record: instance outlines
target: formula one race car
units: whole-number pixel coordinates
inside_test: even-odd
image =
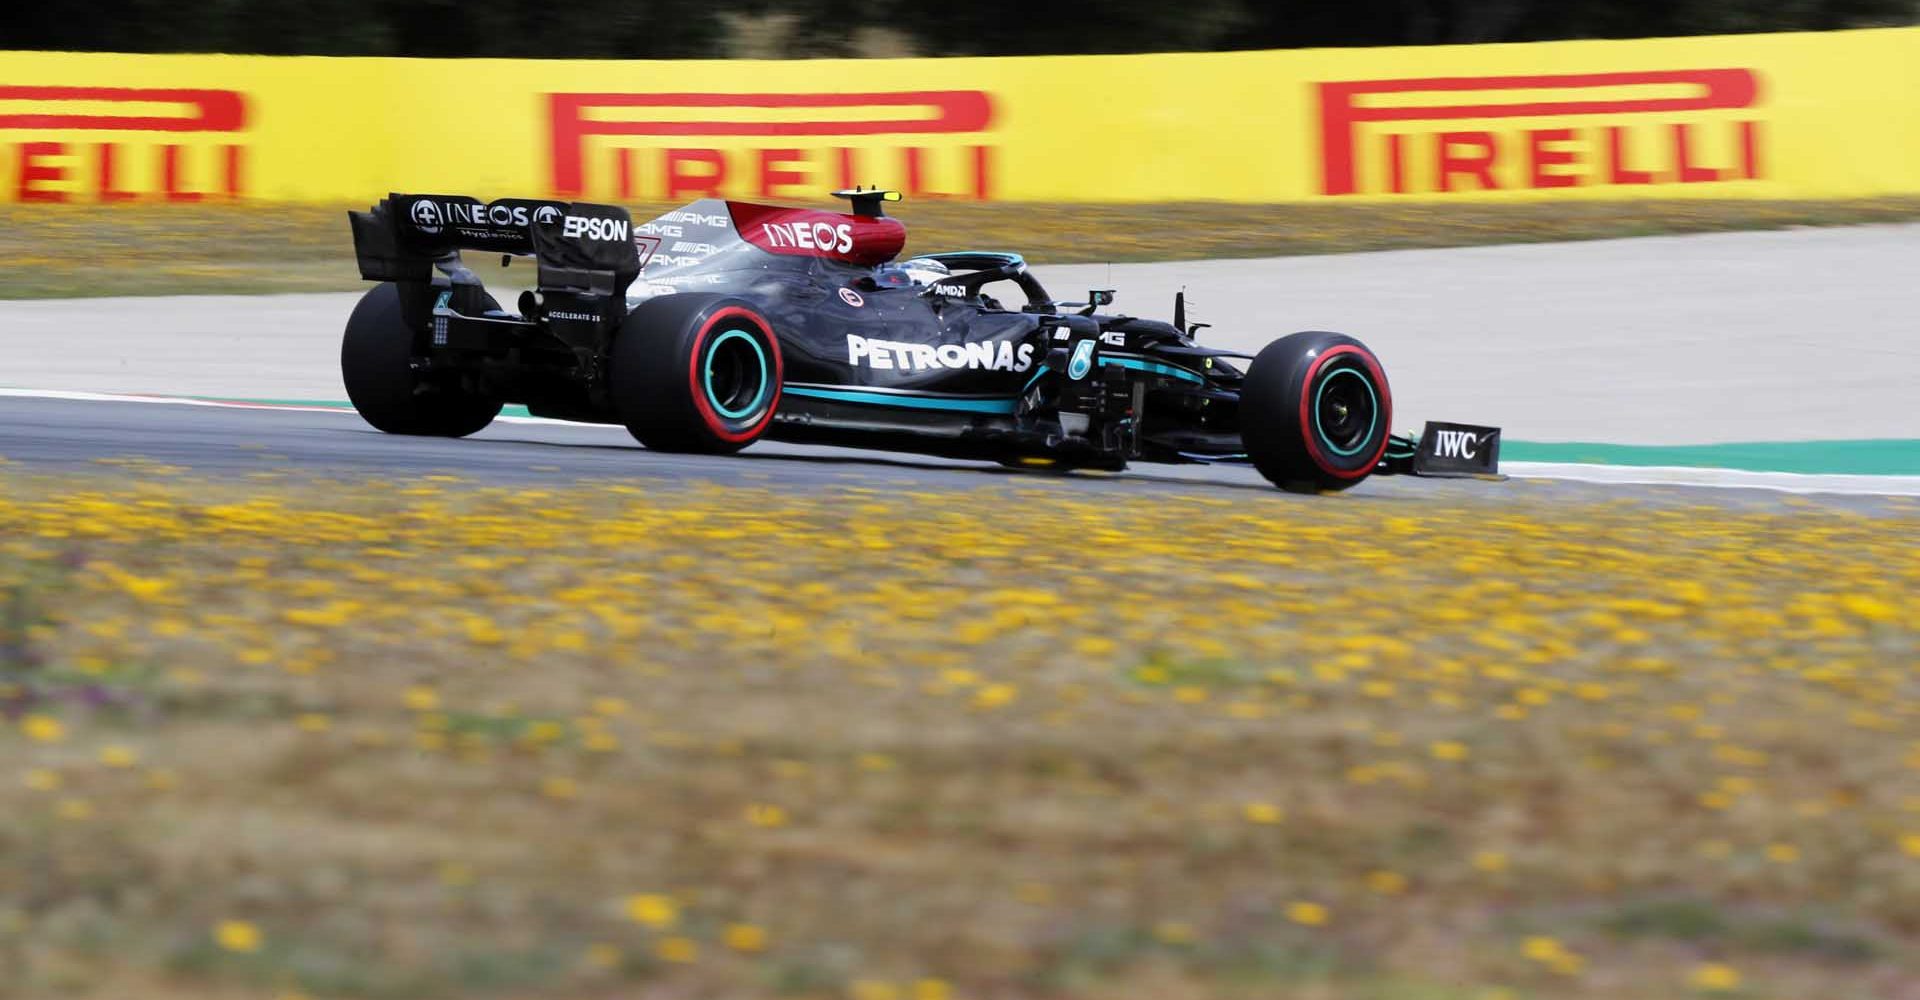
[[[1374,472],[1491,473],[1497,469],[1497,429],[1431,424],[1420,441],[1391,435],[1392,399],[1382,364],[1359,340],[1332,332],[1291,333],[1252,356],[1198,345],[1177,296],[1171,323],[1100,312],[1114,292],[1096,289],[1082,302],[1056,302],[1015,252],[936,252],[893,263],[905,243],[905,227],[882,210],[897,194],[859,189],[835,193],[851,201],[851,214],[706,199],[636,225],[622,207],[549,201],[393,194],[368,212],[349,212],[361,275],[375,282],[347,322],[342,355],[344,385],[356,409],[376,428],[398,434],[465,436],[487,426],[507,402],[523,402],[534,415],[624,426],[649,449],[727,454],[760,438],[874,448],[1061,468],[1119,469],[1129,462],[1248,462],[1273,483],[1298,491],[1345,489]],[[461,249],[536,257],[539,286],[504,311],[461,260]]]

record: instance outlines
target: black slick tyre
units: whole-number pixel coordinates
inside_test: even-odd
[[[780,399],[783,368],[778,341],[768,320],[748,302],[727,296],[697,293],[676,293],[645,301],[629,315],[613,343],[609,380],[616,413],[632,435],[650,450],[726,455],[758,440],[770,424]]]
[[[393,283],[382,283],[369,290],[356,306],[347,323],[341,351],[342,378],[350,401],[367,423],[386,433],[463,438],[488,426],[501,410],[502,401],[449,384],[432,383],[422,378],[413,365],[418,335],[403,319],[399,291]]]
[[[1347,489],[1366,478],[1378,464],[1388,444],[1392,415],[1391,391],[1379,360],[1359,340],[1337,333],[1315,331],[1292,334],[1271,343],[1254,358],[1243,385],[1240,402],[1241,435],[1250,460],[1264,477],[1279,487],[1296,493]]]

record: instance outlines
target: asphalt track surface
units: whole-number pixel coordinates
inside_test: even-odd
[[[1201,342],[1250,352],[1293,329],[1332,329],[1356,335],[1380,355],[1393,385],[1398,428],[1434,418],[1500,426],[1509,441],[1575,441],[1649,445],[1868,439],[1920,439],[1920,280],[1920,225],[1889,225],[1264,259],[1035,267],[1051,294],[1070,299],[1092,288],[1116,288],[1116,310],[1164,319],[1177,289],[1189,291],[1192,318],[1214,324]],[[0,387],[284,400],[344,400],[337,369],[340,332],[357,293],[220,297],[196,296],[0,302]],[[519,266],[504,275],[519,280],[532,272]]]
[[[1499,481],[1374,477],[1341,495],[1297,496],[1276,491],[1248,467],[1139,465],[1123,473],[1057,473],[1005,469],[996,465],[848,449],[761,443],[735,456],[688,456],[647,451],[617,427],[503,419],[471,438],[456,440],[387,435],[372,429],[351,412],[0,396],[0,477],[41,473],[119,474],[128,460],[206,478],[242,480],[262,473],[316,479],[404,481],[439,474],[487,485],[605,483],[673,489],[701,483],[801,491],[846,489],[992,491],[990,502],[1015,504],[1037,495],[1111,497],[1123,502],[1150,502],[1153,495],[1208,495],[1254,503],[1376,503],[1394,509],[1437,503],[1494,508],[1515,504],[1638,501],[1710,508],[1769,509],[1814,506],[1863,513],[1912,514],[1912,497],[1815,493],[1802,496],[1769,490],[1588,483],[1522,478]]]

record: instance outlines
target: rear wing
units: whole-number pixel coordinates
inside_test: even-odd
[[[463,339],[482,345],[517,335],[515,328],[538,325],[569,345],[583,348],[604,340],[626,317],[626,291],[644,264],[628,210],[618,206],[525,199],[480,200],[467,196],[393,193],[365,212],[348,212],[360,274],[365,280],[397,283],[404,319],[416,330],[431,329],[434,346],[457,346]],[[538,296],[523,294],[518,315],[494,314],[481,281],[461,260],[462,249],[536,257]]]
[[[349,212],[358,263],[364,280],[432,282],[435,267],[449,263],[463,249],[537,257],[542,286],[587,288],[607,294],[623,294],[642,266],[629,212],[620,206],[523,199],[502,199],[487,203],[468,196],[392,194],[366,212]]]

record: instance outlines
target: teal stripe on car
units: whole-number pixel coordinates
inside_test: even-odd
[[[1129,356],[1117,356],[1110,354],[1100,354],[1098,363],[1116,365],[1155,374],[1175,377],[1203,384],[1207,381],[1204,376],[1189,370]]]
[[[867,405],[887,406],[897,408],[1004,414],[1014,413],[1017,400],[1011,397],[974,399],[948,398],[887,393],[864,392],[856,390],[824,389],[787,385],[782,388],[785,395]]]

